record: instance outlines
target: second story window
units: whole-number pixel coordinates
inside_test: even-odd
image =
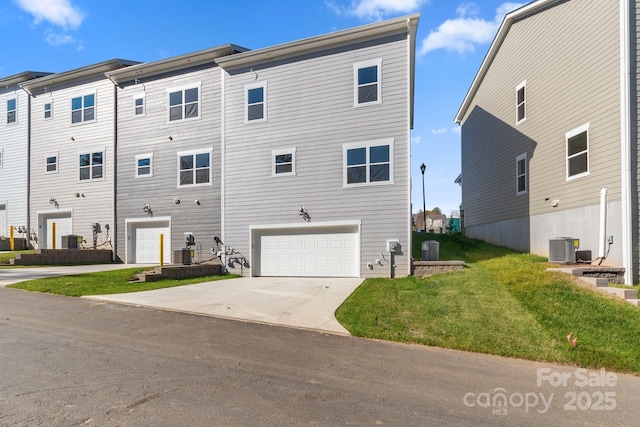
[[[72,124],[87,122],[95,120],[95,94],[91,94],[78,97],[72,98]]]
[[[393,139],[384,139],[357,143],[343,144],[344,175],[343,186],[391,183],[393,183]]]
[[[200,86],[171,89],[169,89],[169,121],[178,121],[199,118],[200,116],[200,110],[199,106],[200,102]]]
[[[516,89],[516,124],[520,123],[526,119],[526,81],[523,81]]]
[[[17,102],[15,98],[7,100],[7,123],[16,123],[17,119]]]
[[[79,156],[79,181],[101,179],[104,177],[104,151],[97,151],[95,152],[81,153]]]
[[[207,149],[205,150],[197,150],[177,153],[178,157],[178,187],[183,187],[200,185],[205,184],[211,184],[212,180],[211,158],[213,150]]]
[[[266,90],[267,86],[266,82],[261,82],[245,86],[245,121],[249,122],[266,121],[267,117],[266,101],[267,97],[267,92]]]
[[[589,173],[589,123],[588,123],[566,133],[566,160],[567,180],[590,174]]]

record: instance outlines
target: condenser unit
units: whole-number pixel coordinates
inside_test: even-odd
[[[579,239],[568,237],[560,237],[549,240],[549,262],[568,264],[576,263],[576,252],[579,247]]]

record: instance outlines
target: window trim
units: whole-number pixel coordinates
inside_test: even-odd
[[[213,148],[211,147],[201,149],[197,149],[182,151],[176,153],[177,161],[177,188],[188,188],[205,186],[209,186],[213,185]],[[209,181],[205,183],[197,183],[181,185],[180,182],[180,157],[189,155],[194,156],[199,154],[203,154],[205,153],[209,154]],[[194,171],[196,169],[194,166]]]
[[[244,114],[245,124],[265,122],[269,120],[267,119],[268,89],[268,81],[259,81],[261,82],[256,82],[244,85],[244,92],[245,96],[244,101]],[[249,120],[249,90],[260,88],[264,89],[263,90],[263,99],[262,103],[263,109],[263,114],[262,118]],[[256,105],[259,103],[254,103],[252,105]]]
[[[58,174],[59,172],[59,152],[53,152],[45,155],[45,174]],[[51,171],[47,170],[48,168],[49,163],[47,163],[47,159],[54,157],[55,157],[56,161],[55,162],[55,170]]]
[[[382,96],[382,58],[376,58],[374,59],[353,63],[354,83],[353,81],[354,89],[354,107],[362,107],[372,105],[379,105],[383,103]],[[358,76],[358,71],[363,68],[367,68],[375,65],[377,68],[377,97],[376,101],[365,102],[361,103],[359,101],[359,93],[358,89],[360,88]]]
[[[142,117],[146,116],[146,102],[145,95],[143,92],[142,94],[138,94],[132,95],[132,107],[133,117]],[[139,107],[135,104],[138,99],[142,99],[142,112],[139,114],[136,113],[136,109]]]
[[[135,161],[134,165],[135,169],[135,178],[149,178],[153,177],[153,168],[154,164],[153,157],[153,153],[147,153],[143,154],[135,155]],[[146,159],[149,158],[149,170],[150,170],[149,174],[140,174],[139,171],[140,167],[137,162],[142,159]]]
[[[98,181],[102,181],[106,180],[106,147],[100,147],[98,148],[92,148],[83,150],[77,152],[77,179],[79,183],[88,182]],[[90,178],[86,179],[80,179],[80,156],[88,154],[91,156],[95,153],[100,153],[98,152],[102,153],[102,176],[98,178],[93,178],[93,172],[91,169]],[[93,165],[91,164],[87,167],[91,168]]]
[[[296,149],[294,146],[293,148],[273,150],[271,152],[272,176],[276,177],[297,175],[296,168]],[[276,168],[276,156],[285,154],[291,154],[292,158],[291,164],[292,166],[292,172],[285,172],[277,173]]]
[[[203,98],[201,81],[172,87],[166,89],[167,113],[166,119],[168,124],[179,123],[192,120],[200,120],[202,115],[202,106]],[[185,110],[185,105],[186,105],[184,96],[185,90],[198,88],[198,103],[197,101],[198,112],[197,116],[191,117],[186,117]],[[171,94],[176,92],[182,92],[183,101],[182,102],[182,119],[171,120],[171,99],[170,101]]]
[[[52,120],[53,118],[53,98],[49,100],[44,102],[43,107],[43,120]],[[47,105],[51,106],[50,107],[47,111]],[[47,112],[49,113],[49,117],[46,116]]]
[[[516,195],[522,195],[528,193],[528,171],[527,154],[526,152],[516,156]],[[518,163],[519,165],[520,161],[524,161],[524,173],[519,175]],[[522,176],[524,177],[524,189],[520,191],[519,185],[519,181]]]
[[[87,92],[77,96],[71,95],[71,126],[79,126],[84,124],[96,122],[97,120],[97,97],[96,90],[92,92]],[[84,120],[84,111],[87,107],[84,106],[84,98],[93,94],[94,99],[93,110],[93,119],[89,120]],[[78,110],[73,110],[73,100],[79,98],[82,100],[82,106],[79,110],[82,112],[81,117],[83,119],[78,122],[73,122],[73,112]]]
[[[574,180],[575,179],[590,175],[590,123],[588,122],[571,130],[565,133],[565,153],[566,175],[566,181]],[[570,139],[586,131],[587,141],[587,149],[571,156],[568,155],[569,151],[569,139]],[[579,173],[575,175],[569,175],[570,169],[569,162],[571,158],[574,158],[581,154],[586,152],[587,162],[587,171]]]
[[[526,80],[522,81],[516,88],[516,126],[523,122],[527,120],[527,95]],[[523,91],[523,101],[520,103],[518,99],[518,95],[521,90]],[[524,110],[522,119],[519,112],[519,111],[521,104]]]
[[[346,143],[342,145],[343,153],[343,188],[349,188],[366,186],[387,185],[394,184],[394,138],[383,138],[381,139],[369,140],[358,142]],[[385,181],[370,181],[370,147],[382,146],[387,144],[389,147],[389,180]],[[358,148],[366,148],[366,181],[359,183],[348,183],[348,165],[347,156],[348,150],[355,149]]]
[[[6,104],[5,102],[6,108],[6,124],[9,125],[14,125],[18,123],[18,99],[17,95],[12,97],[6,98]],[[15,105],[15,106],[11,111],[9,108],[9,103],[10,101],[14,101]],[[9,122],[9,113],[13,111],[13,120]]]

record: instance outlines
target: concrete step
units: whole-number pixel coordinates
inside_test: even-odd
[[[580,277],[581,280],[591,285],[596,288],[604,288],[608,287],[609,283],[608,279],[604,278],[582,277]]]
[[[626,299],[625,301],[629,302],[630,303],[635,306],[640,307],[640,299]]]
[[[624,299],[638,299],[638,292],[637,290],[618,288],[609,287],[605,288],[601,288],[601,290],[610,294],[612,294]]]

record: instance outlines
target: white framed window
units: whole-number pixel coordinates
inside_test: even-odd
[[[525,194],[527,191],[527,154],[523,153],[516,157],[516,194],[518,195]]]
[[[354,71],[354,106],[359,106],[377,104],[382,104],[382,98],[381,78],[382,74],[382,58],[359,62],[353,65]]]
[[[345,187],[350,186],[389,184],[393,183],[393,146],[394,142],[393,138],[381,139],[347,144],[343,144],[343,166],[344,170],[343,185]]]
[[[180,152],[177,153],[177,187],[188,187],[212,184],[212,148],[201,150],[195,150]]]
[[[43,116],[45,120],[49,120],[53,118],[53,101],[51,100],[46,102],[45,101],[43,108]]]
[[[193,119],[200,119],[200,93],[201,85],[199,81],[198,83],[187,86],[168,89],[168,103],[169,107],[168,112],[168,120],[169,122]]]
[[[10,98],[12,99],[8,99],[6,104],[7,110],[7,124],[16,123],[17,121],[17,99],[15,98]]]
[[[96,104],[95,93],[85,95],[72,98],[71,102],[72,120],[72,124],[82,123],[95,121],[96,117],[95,110]]]
[[[100,180],[104,179],[105,173],[104,167],[105,165],[105,152],[104,148],[99,150],[93,150],[79,153],[79,180],[83,181]]]
[[[526,79],[516,87],[516,125],[526,120]]]
[[[262,82],[258,82],[251,84],[245,85],[245,123],[267,121],[267,81]]]
[[[135,155],[135,178],[152,177],[153,175],[153,153],[149,153],[145,154]]]
[[[146,112],[145,105],[145,98],[144,94],[133,95],[133,115],[136,116],[145,116]]]
[[[45,158],[45,173],[48,174],[54,173],[58,173],[59,165],[59,154],[60,153],[56,152],[55,153],[51,153],[46,155]]]
[[[589,174],[589,128],[590,124],[586,123],[570,131],[565,134],[566,142],[566,164],[567,180],[569,180],[584,176]]]
[[[296,157],[296,148],[291,148],[287,149],[273,150],[272,153],[272,176],[277,176],[296,175],[295,159]]]

